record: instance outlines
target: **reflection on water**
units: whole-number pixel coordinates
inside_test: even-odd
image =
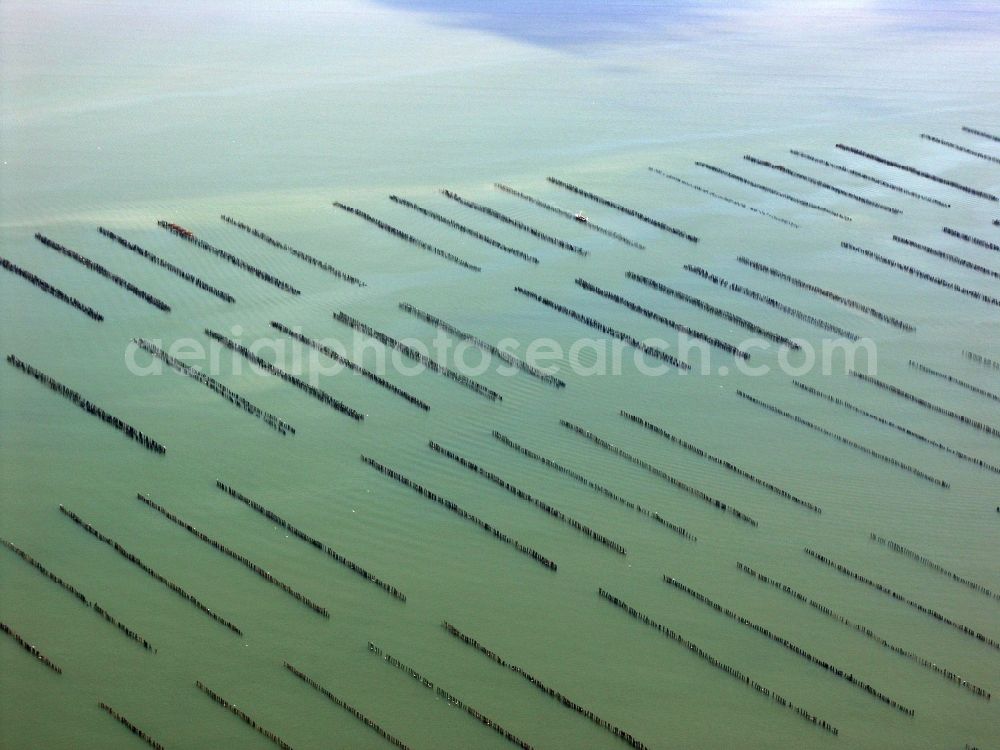
[[[534,0],[515,0],[503,3],[483,3],[466,0],[380,0],[390,6],[435,14],[444,24],[472,28],[534,44],[556,47],[565,47],[597,42],[618,41],[639,36],[662,36],[710,17],[714,8],[723,7],[713,2],[699,3],[682,0],[671,2],[659,2],[652,0],[624,3],[610,3],[599,0],[554,0],[540,4]]]
[[[891,240],[895,234],[994,269],[995,253],[941,232],[944,225],[996,242],[997,204],[835,148],[842,142],[992,193],[1000,192],[996,164],[919,137],[922,132],[999,156],[1000,145],[961,128],[998,132],[998,54],[995,0],[956,6],[906,0],[884,3],[565,1],[306,0],[280,5],[208,0],[191,9],[147,0],[0,0],[0,254],[106,315],[101,324],[0,268],[3,356],[15,354],[168,448],[154,455],[4,361],[0,368],[0,532],[155,646],[151,655],[7,549],[0,549],[0,618],[65,670],[51,673],[0,632],[0,747],[87,750],[125,745],[125,730],[97,707],[101,699],[169,747],[262,747],[265,740],[194,687],[198,679],[296,747],[385,748],[384,738],[281,667],[285,659],[413,748],[510,748],[504,738],[368,651],[370,641],[538,748],[629,747],[440,627],[443,620],[652,747],[851,748],[997,747],[995,705],[736,566],[739,561],[975,684],[997,690],[996,653],[962,632],[833,569],[802,551],[806,546],[996,640],[996,601],[869,538],[874,531],[996,592],[996,474],[959,456],[1000,463],[995,437],[847,374],[821,376],[824,332],[809,317],[878,342],[878,379],[989,425],[1000,426],[1000,403],[909,366],[910,359],[996,393],[992,371],[962,356],[963,349],[1000,360],[995,307],[840,246],[844,240],[968,289],[996,294],[978,270]],[[313,340],[353,341],[341,312],[395,339],[414,337],[432,351],[437,327],[406,309],[423,311],[492,345],[550,339],[565,387],[490,369],[474,381],[504,397],[496,402],[435,371],[409,377],[370,345],[356,360],[431,408],[427,412],[358,371],[321,378],[320,391],[366,414],[360,424],[230,352],[199,362],[218,332],[247,346],[265,338],[285,342],[289,362],[333,364],[273,323]],[[514,290],[518,286],[634,337],[679,340],[654,313],[733,346],[757,330],[809,341],[818,361],[795,389],[774,348],[752,352],[768,377],[743,376],[725,349],[710,357],[718,374],[643,376],[626,346],[620,375],[583,374],[614,366],[617,340]],[[229,391],[297,429],[284,436],[204,384],[166,367],[162,376],[133,376],[125,351],[139,337],[207,370]],[[837,740],[599,597],[599,586],[842,731]],[[911,718],[668,584],[664,573],[917,711]],[[328,621],[136,498],[139,492],[327,609]],[[58,512],[61,503],[245,633],[242,639]],[[33,238],[40,231],[171,305],[169,315]],[[560,423],[563,419],[760,523],[753,526]],[[550,175],[702,238],[695,244],[545,179]],[[237,300],[231,304],[98,232],[101,225]],[[368,284],[361,288],[220,218],[225,214]],[[440,194],[442,188],[590,253],[584,257]],[[293,532],[292,526],[407,595],[405,604]],[[238,265],[162,229],[156,221],[177,222],[244,263]],[[800,318],[685,269],[696,266],[802,312]],[[849,222],[697,165],[698,161],[853,218]],[[428,244],[416,246],[331,205],[340,200]],[[362,454],[433,492],[469,517],[380,473]],[[825,289],[914,325],[912,333],[826,295]],[[431,440],[507,482],[524,496],[428,447]],[[828,436],[737,396],[736,389],[830,431]],[[881,185],[788,153],[791,148],[884,180]],[[842,192],[743,160],[745,154],[805,173]],[[619,555],[528,497],[628,549]],[[948,491],[869,453],[869,449],[952,484]],[[492,186],[498,181],[570,213],[565,217]],[[559,565],[553,572],[495,535],[501,533]],[[217,487],[219,479],[274,514],[271,518]],[[399,196],[483,236],[424,215],[388,196]],[[476,274],[427,250],[431,246],[483,269]],[[620,415],[620,409],[660,427],[684,445]],[[300,295],[277,288],[247,268],[287,281]],[[902,209],[898,216],[857,201],[855,195]],[[579,341],[580,373],[565,361]],[[539,257],[532,265],[502,247]]]
[[[966,2],[930,2],[903,5],[889,0],[838,0],[788,4],[780,0],[735,0],[731,2],[680,0],[639,0],[613,3],[602,0],[552,0],[542,3],[532,0],[514,0],[502,3],[485,3],[474,0],[378,0],[383,4],[401,9],[427,13],[446,26],[471,28],[545,47],[577,48],[587,44],[686,37],[699,32],[722,34],[745,31],[772,31],[784,29],[811,36],[834,29],[874,27],[893,32],[983,32],[1000,24],[1000,6],[975,0]]]

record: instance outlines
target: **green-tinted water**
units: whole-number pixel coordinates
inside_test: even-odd
[[[487,340],[552,338],[564,348],[598,333],[512,291],[519,284],[637,336],[677,341],[673,331],[573,285],[578,276],[733,344],[747,337],[742,329],[624,278],[631,269],[819,348],[824,331],[685,272],[693,263],[877,342],[879,378],[997,428],[1000,404],[907,367],[911,358],[997,393],[1000,378],[961,356],[966,348],[998,360],[998,309],[841,249],[845,240],[995,297],[995,279],[890,241],[894,232],[997,270],[998,254],[943,235],[942,224],[999,243],[997,204],[835,150],[842,141],[995,194],[1000,188],[998,165],[918,138],[925,132],[998,156],[998,144],[960,131],[963,124],[999,132],[996,40],[988,6],[888,9],[861,3],[793,12],[764,6],[650,17],[649,28],[606,40],[593,28],[568,45],[537,46],[472,25],[361,2],[254,13],[221,3],[181,14],[140,4],[3,6],[3,255],[105,313],[98,324],[8,273],[2,275],[3,355],[14,353],[168,446],[166,457],[151,454],[4,363],[2,367],[2,535],[154,643],[149,655],[4,548],[2,619],[65,670],[56,676],[4,637],[0,741],[6,748],[138,746],[96,703],[103,699],[168,747],[270,746],[193,686],[199,679],[297,747],[389,747],[382,739],[281,668],[287,659],[413,748],[506,746],[506,741],[367,651],[371,641],[539,749],[626,745],[444,632],[442,619],[652,747],[954,748],[1000,744],[995,705],[736,570],[739,560],[991,691],[1000,688],[998,651],[808,558],[806,545],[996,640],[998,602],[868,540],[873,530],[994,591],[1000,590],[997,475],[793,388],[773,349],[752,359],[775,370],[765,377],[718,373],[733,357],[713,350],[711,374],[648,376],[637,371],[627,346],[621,375],[583,377],[559,362],[566,389],[490,371],[477,379],[504,396],[495,404],[434,373],[386,376],[432,406],[424,413],[351,372],[320,380],[320,387],[367,414],[358,424],[286,384],[221,357],[220,381],[298,428],[285,438],[177,372],[137,378],[124,365],[133,336],[169,343],[213,329],[249,342],[274,335],[270,320],[350,343],[350,331],[330,317],[340,309],[394,336],[433,341],[434,329],[397,309],[405,300]],[[803,381],[975,457],[1000,465],[997,438],[845,376],[810,372]],[[598,597],[599,586],[841,730],[835,738],[729,677]],[[665,573],[916,710],[910,718],[661,581]],[[559,563],[555,573],[361,463],[362,452],[403,473]],[[133,499],[140,491],[331,610],[327,621]],[[406,593],[404,605],[215,488],[218,477]],[[623,558],[427,447],[429,439],[458,452],[629,549]],[[210,620],[59,514],[62,503],[243,629],[243,639]],[[561,418],[584,427],[758,520],[754,529],[564,429]],[[696,534],[694,543],[502,445],[495,429]],[[617,416],[624,408],[824,509],[818,516]],[[893,314],[918,328],[909,334],[739,264],[741,254]],[[950,483],[945,489],[739,399],[738,388]],[[98,261],[173,305],[169,316],[35,242],[36,230]],[[294,298],[156,227],[166,217],[303,290]],[[699,235],[697,246],[555,187],[544,180],[553,174]],[[236,296],[229,306],[99,236],[101,224]],[[331,207],[333,199],[359,207],[483,268],[480,275],[457,267]],[[368,282],[352,287],[221,222],[220,212],[239,218]],[[443,186],[590,250],[582,259],[443,198]],[[395,192],[539,257],[534,267],[387,200]],[[645,243],[639,251],[493,189],[498,179]],[[895,216],[741,160],[749,152],[903,210]],[[951,203],[943,209],[792,157],[797,148]],[[851,216],[851,223],[761,193],[694,165],[700,159]],[[794,229],[649,173],[649,165],[800,224]]]

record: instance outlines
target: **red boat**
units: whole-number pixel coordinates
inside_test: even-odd
[[[167,227],[174,232],[184,237],[192,238],[195,236],[193,232],[177,224],[168,222]]]

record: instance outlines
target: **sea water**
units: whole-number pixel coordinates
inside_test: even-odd
[[[98,324],[7,272],[2,277],[3,353],[16,355],[168,446],[165,457],[148,452],[5,363],[2,367],[2,535],[82,591],[157,647],[147,653],[4,548],[2,620],[64,669],[58,676],[3,638],[0,741],[7,748],[131,747],[140,742],[96,706],[103,700],[167,747],[268,747],[270,742],[194,688],[198,679],[296,747],[386,748],[387,742],[284,669],[286,660],[413,748],[505,747],[505,739],[367,650],[370,641],[536,748],[625,747],[621,741],[448,634],[443,620],[652,748],[773,747],[934,748],[1000,744],[997,707],[736,569],[740,561],[992,692],[1000,688],[1000,655],[984,644],[806,556],[806,546],[996,640],[999,603],[868,539],[875,531],[996,592],[1000,587],[997,475],[795,388],[774,347],[751,356],[769,375],[742,374],[731,356],[713,349],[708,373],[644,375],[626,345],[620,374],[586,374],[557,359],[564,389],[490,369],[476,380],[504,396],[494,403],[433,372],[407,377],[389,362],[385,377],[431,405],[426,413],[351,372],[318,379],[319,387],[367,415],[360,424],[224,352],[215,377],[297,429],[284,437],[174,370],[141,377],[127,367],[130,339],[207,344],[206,327],[248,344],[277,335],[275,320],[317,339],[353,340],[332,315],[341,310],[395,337],[433,342],[434,328],[397,308],[406,301],[488,341],[552,339],[567,352],[579,339],[607,337],[513,291],[519,285],[638,337],[678,342],[675,331],[574,285],[578,277],[735,345],[750,336],[739,327],[625,278],[632,270],[820,349],[826,332],[684,271],[691,263],[874,341],[879,379],[996,427],[1000,404],[907,366],[911,359],[1000,393],[998,374],[963,357],[963,349],[998,359],[998,309],[841,248],[844,240],[993,296],[993,278],[891,241],[894,233],[999,270],[997,254],[942,234],[945,224],[997,243],[997,204],[833,148],[840,141],[985,191],[1000,191],[998,165],[919,138],[925,132],[998,157],[998,144],[961,131],[963,125],[1000,133],[996,15],[989,3],[681,4],[514,4],[498,12],[472,3],[299,4],[263,11],[224,1],[196,6],[9,2],[3,5],[2,254],[103,312]],[[1000,464],[997,438],[858,381],[836,359],[831,375],[814,366],[801,381],[970,455]],[[600,587],[840,730],[834,738],[598,597]],[[908,717],[662,581],[666,574],[915,709]],[[555,561],[555,573],[361,462],[362,453],[393,468]],[[405,605],[214,487],[219,478],[407,594]],[[136,500],[139,491],[329,609],[326,620]],[[61,503],[244,630],[240,638],[209,619],[60,514]],[[432,439],[628,548],[622,557],[428,447]],[[696,543],[499,443],[494,430],[688,529]],[[737,263],[740,254],[899,317],[918,329],[908,333]],[[559,425],[569,420],[757,520],[755,529]],[[817,515],[618,416],[633,413],[823,509]],[[160,218],[179,224],[302,290],[290,296],[157,227]],[[35,231],[73,248],[170,303],[167,315],[33,240]],[[737,388],[951,484],[946,489],[740,399]],[[99,236],[100,224],[236,296],[230,306]],[[343,282],[218,220],[226,213],[366,281],[364,288]],[[589,250],[582,258],[446,199],[443,187]],[[699,236],[696,245],[550,184],[556,176]],[[330,204],[353,205],[483,269],[477,274],[409,245]],[[534,266],[387,200],[393,193],[540,258]],[[493,188],[499,180],[643,243],[640,251]],[[791,156],[793,147],[952,204],[947,210]],[[742,160],[750,153],[902,210],[894,215]],[[852,217],[849,223],[695,166],[700,160]],[[800,225],[794,228],[650,173],[649,165]],[[577,364],[598,365],[593,348]]]

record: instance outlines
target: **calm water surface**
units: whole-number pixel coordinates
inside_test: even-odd
[[[166,457],[147,452],[5,363],[0,370],[0,533],[155,645],[149,654],[4,548],[0,557],[3,620],[64,669],[56,676],[5,637],[0,646],[0,745],[11,748],[126,748],[141,744],[96,706],[104,700],[167,747],[270,747],[270,743],[194,688],[199,679],[296,747],[389,748],[383,738],[282,669],[287,660],[413,748],[504,748],[506,740],[367,651],[369,640],[538,749],[627,746],[445,632],[443,619],[653,748],[948,748],[1000,746],[998,701],[987,701],[736,569],[740,561],[988,690],[1000,690],[1000,652],[821,564],[802,552],[807,546],[993,639],[1000,639],[999,602],[869,540],[873,530],[994,591],[1000,590],[997,475],[793,387],[774,350],[753,356],[773,374],[749,378],[716,350],[710,375],[643,376],[628,355],[621,375],[584,377],[562,368],[566,389],[488,371],[478,381],[504,395],[496,404],[436,374],[386,376],[432,406],[426,413],[350,372],[322,380],[320,387],[366,414],[358,424],[276,379],[221,363],[220,381],[298,429],[285,438],[177,372],[140,379],[124,366],[131,338],[207,341],[205,327],[250,341],[272,336],[275,319],[317,338],[350,336],[330,315],[340,309],[394,336],[433,340],[434,328],[397,309],[405,300],[489,341],[550,337],[565,347],[598,333],[513,292],[519,284],[639,337],[676,338],[666,327],[575,286],[578,276],[732,344],[746,337],[735,325],[626,279],[629,269],[818,347],[824,331],[697,277],[682,267],[694,263],[876,342],[878,377],[954,411],[1000,427],[1000,403],[908,367],[910,358],[999,394],[1000,375],[961,356],[966,349],[1000,360],[998,309],[840,248],[846,240],[981,293],[997,295],[996,278],[892,242],[895,233],[999,271],[998,253],[942,234],[944,224],[999,243],[998,204],[834,149],[844,142],[990,193],[1000,192],[999,165],[920,138],[924,132],[1000,158],[1000,144],[962,131],[964,125],[1000,134],[997,17],[992,3],[652,4],[511,3],[502,13],[461,2],[299,4],[265,11],[223,1],[182,9],[137,2],[6,4],[0,10],[3,91],[0,231],[4,256],[103,312],[98,324],[7,272],[2,276],[3,354],[14,353],[168,446]],[[998,439],[843,375],[804,374],[804,382],[970,455],[1000,465]],[[600,586],[841,731],[836,738],[784,709],[599,598]],[[360,462],[362,452],[403,473],[559,563],[554,573]],[[665,573],[915,710],[909,717],[661,581]],[[62,503],[243,629],[242,638],[213,622],[58,513]],[[217,489],[218,477],[406,593],[405,605]],[[326,620],[134,499],[140,491],[329,609]],[[622,557],[427,447],[433,439],[628,548]],[[559,426],[566,418],[755,518],[755,529]],[[696,543],[500,444],[493,429],[688,529]],[[817,506],[816,515],[618,416],[625,409]],[[910,333],[739,264],[742,254],[911,322]],[[157,219],[174,221],[301,289],[293,297],[157,228]],[[941,487],[739,399],[738,388],[951,484]],[[100,262],[173,306],[167,315],[33,240],[38,231]],[[334,199],[363,209],[483,268],[478,275],[414,248],[331,206]],[[101,224],[236,296],[230,306],[99,236]],[[391,192],[415,201],[541,259],[532,266],[387,200]],[[580,258],[444,198],[443,186],[589,250]],[[547,183],[552,174],[699,235],[696,245]],[[222,212],[367,281],[353,287],[222,222]],[[497,180],[575,212],[646,245],[639,251],[494,189]],[[742,160],[750,153],[902,210],[895,215]],[[951,204],[946,209],[789,155],[793,147]],[[735,182],[694,163],[707,162],[852,217],[850,223]],[[796,229],[650,173],[648,165],[800,225]]]

